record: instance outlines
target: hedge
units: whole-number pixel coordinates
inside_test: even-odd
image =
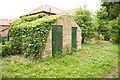
[[[45,43],[46,43],[49,32],[51,28],[51,25],[60,17],[43,17],[45,16],[40,17],[40,13],[39,16],[37,15],[38,16],[37,19],[35,15],[34,17],[32,16],[24,17],[21,19],[19,19],[15,21],[12,23],[12,27],[8,30],[10,30],[10,36],[11,34],[10,41],[13,49],[13,53],[21,53],[25,55],[25,57],[31,57],[31,56],[40,58],[41,56],[42,58],[42,53],[45,47]]]

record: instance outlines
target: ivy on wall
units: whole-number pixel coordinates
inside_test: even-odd
[[[11,37],[10,40],[13,50],[13,53],[21,53],[25,55],[25,57],[29,57],[33,56],[34,57],[39,57],[37,58],[41,57],[43,51],[45,47],[45,43],[46,43],[49,32],[51,28],[51,25],[60,17],[46,17],[44,13],[40,13],[42,14],[39,14],[31,16],[26,16],[16,20],[12,23],[12,27],[9,29]]]

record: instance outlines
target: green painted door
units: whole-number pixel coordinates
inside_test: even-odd
[[[2,37],[0,32],[0,43],[2,43]]]
[[[8,31],[7,37],[7,41],[9,41],[10,37],[10,33]]]
[[[55,53],[63,51],[62,50],[62,27],[60,26],[61,27],[56,26],[58,27],[54,26],[52,28],[52,53],[54,57]]]
[[[73,27],[72,28],[72,49],[76,49],[77,45],[76,36],[77,38],[77,28]]]

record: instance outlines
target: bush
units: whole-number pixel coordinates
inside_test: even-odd
[[[1,47],[2,45],[1,49],[2,47],[1,51],[2,49],[1,53],[2,51],[2,56],[6,56],[11,54],[12,52],[12,47],[9,41],[6,41],[4,45],[0,44]]]

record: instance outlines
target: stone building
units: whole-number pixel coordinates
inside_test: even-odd
[[[64,52],[69,51],[73,48],[78,49],[82,48],[81,47],[81,38],[82,40],[81,34],[81,30],[80,28],[75,22],[70,15],[75,11],[75,9],[73,10],[66,10],[68,11],[63,10],[47,5],[43,5],[35,9],[28,12],[21,16],[20,17],[26,16],[33,15],[40,13],[44,13],[48,15],[48,17],[55,16],[60,16],[60,18],[53,24],[48,36],[46,44],[43,55],[41,56],[45,57],[49,55],[53,55],[57,53],[58,52],[62,52],[60,51]]]
[[[62,52],[71,51],[72,48],[79,49],[81,48],[81,38],[82,40],[81,34],[81,30],[80,28],[75,22],[72,18],[72,17],[67,14],[63,14],[65,15],[61,15],[60,18],[61,19],[59,19],[53,24],[51,29],[49,33],[49,35],[47,39],[46,46],[44,52],[43,57],[45,57],[49,55],[53,55],[57,53],[57,52],[61,52],[62,50]]]

